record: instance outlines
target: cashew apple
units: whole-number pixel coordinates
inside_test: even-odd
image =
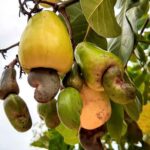
[[[40,67],[43,68],[50,68],[55,70],[60,74],[64,74],[70,70],[73,63],[73,52],[71,40],[66,27],[62,21],[54,12],[46,10],[44,10],[40,12],[31,17],[22,35],[20,40],[19,47],[18,56],[20,64],[25,72],[30,72],[31,69]]]
[[[3,100],[10,94],[13,93],[18,94],[19,92],[19,88],[18,84],[16,80],[16,70],[13,68],[7,68],[3,71],[0,81],[0,99],[4,99]]]
[[[80,116],[82,108],[82,100],[79,92],[75,89],[71,87],[69,87],[64,89],[63,89],[58,96],[58,100],[57,107],[58,115],[61,122],[67,127],[71,129],[78,129],[80,125]]]
[[[82,128],[91,130],[99,127],[106,123],[109,119],[111,115],[111,105],[109,99],[107,95],[104,91],[95,91],[87,86],[88,85],[83,85],[83,86],[80,92],[82,98],[83,104],[83,105],[80,117],[80,125]]]
[[[7,99],[5,99],[3,104],[5,113],[9,121],[14,128],[15,129],[20,132],[24,132],[30,129],[32,125],[32,122],[30,114],[27,106],[24,100],[19,96],[15,94],[8,94],[10,95],[5,98]]]
[[[117,103],[122,104],[126,104],[135,100],[135,89],[133,85],[129,83],[125,83],[127,82],[123,79],[124,72],[124,69],[122,61],[115,55],[112,53],[104,50],[89,42],[83,42],[78,44],[75,50],[75,58],[77,63],[80,67],[83,74],[83,78],[84,78],[86,84],[91,88],[96,91],[105,91],[111,100]]]
[[[50,102],[46,103],[38,103],[37,108],[39,116],[44,120],[47,127],[49,128],[53,128],[57,127],[60,123],[60,121],[57,113],[56,104],[57,103],[55,99],[51,100]]]

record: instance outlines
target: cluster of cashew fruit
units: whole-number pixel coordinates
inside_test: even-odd
[[[18,58],[21,66],[28,76],[28,83],[35,89],[34,96],[38,103],[38,112],[40,116],[45,122],[48,128],[56,128],[63,124],[67,130],[76,130],[79,141],[86,150],[98,150],[103,149],[100,139],[103,134],[104,126],[111,116],[111,104],[110,100],[120,104],[126,104],[132,102],[135,98],[135,89],[130,83],[126,83],[123,77],[124,75],[124,69],[121,60],[113,54],[100,48],[93,44],[88,42],[83,42],[77,45],[74,52],[73,51],[72,44],[66,27],[58,16],[53,12],[45,10],[33,16],[29,21],[27,26],[23,32],[19,46]],[[11,101],[16,100],[12,96]],[[12,114],[8,114],[9,118]],[[73,61],[74,57],[76,61]]]

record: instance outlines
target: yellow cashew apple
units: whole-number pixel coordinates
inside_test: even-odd
[[[19,61],[23,69],[27,72],[28,72],[33,68],[50,68],[56,70],[60,74],[64,74],[69,71],[72,65],[73,61],[73,52],[71,40],[66,27],[59,17],[53,12],[52,11],[44,10],[33,16],[29,21],[21,37],[18,54]]]

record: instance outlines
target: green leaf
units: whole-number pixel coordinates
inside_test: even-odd
[[[48,149],[49,145],[49,138],[45,135],[42,136],[37,140],[31,143],[31,146],[44,148]]]
[[[139,117],[141,110],[142,106],[139,100],[138,99],[137,97],[136,100],[135,100],[132,102],[128,104],[124,105],[124,108],[129,117],[133,120],[136,121],[140,118]]]
[[[112,114],[110,119],[107,123],[107,127],[108,131],[109,132],[111,137],[117,141],[119,141],[122,135],[123,133],[124,135],[124,113],[123,106],[119,104],[113,103],[113,102],[111,103],[112,109]]]
[[[149,8],[149,0],[139,0],[141,1],[137,3],[136,7],[135,8],[134,4],[135,3],[131,4],[130,8],[131,7],[127,12],[127,16],[132,26],[132,30],[133,29],[135,33],[138,33],[138,28],[137,24],[139,19],[148,12]],[[132,7],[133,4],[133,9]]]
[[[134,47],[134,34],[131,27],[127,17],[126,15],[126,11],[128,7],[128,2],[126,1],[123,6],[120,13],[117,17],[118,22],[121,27],[122,27],[122,31],[121,36],[118,37],[110,40],[109,43],[108,50],[114,53],[118,56],[120,57],[120,58],[124,63],[126,65]]]
[[[72,130],[66,127],[61,123],[57,128],[56,126],[56,129],[64,138],[65,143],[72,145],[79,143],[78,136],[78,131],[76,130]]]
[[[105,37],[115,37],[121,34],[121,29],[116,20],[114,12],[114,7],[116,0],[96,0],[98,1],[92,0],[82,0],[80,1],[82,9],[87,21],[92,29],[98,34]]]
[[[64,139],[59,132],[54,129],[49,129],[49,130],[44,132],[43,135],[44,136],[42,136],[37,140],[30,144],[32,145],[32,146],[44,148],[51,150],[73,150],[74,148],[74,146],[71,146],[65,143],[64,140]]]
[[[73,35],[73,37],[75,44],[77,44],[83,41],[84,40],[94,43],[103,49],[107,49],[107,42],[106,38],[103,37],[98,35],[97,33],[90,28],[82,12],[80,5],[80,3],[77,3],[72,5],[66,8],[67,12],[67,13],[70,19]]]
[[[85,40],[89,42],[94,43],[98,46],[101,47],[101,48],[106,50],[107,48],[107,40],[104,38],[100,36],[94,31],[90,28],[86,38]]]

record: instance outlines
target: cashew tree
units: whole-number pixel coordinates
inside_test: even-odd
[[[18,10],[20,17],[26,17],[27,22],[19,41],[12,45],[5,48],[0,48],[1,59],[7,59],[8,52],[14,47],[18,47],[18,51],[14,52],[16,56],[10,63],[5,65],[3,72],[0,78],[0,98],[3,102],[3,106],[7,117],[13,128],[19,132],[25,132],[31,129],[32,125],[32,117],[25,101],[20,96],[19,82],[22,75],[27,76],[27,82],[34,90],[34,98],[37,103],[37,114],[44,123],[47,129],[40,138],[31,143],[32,146],[45,148],[49,150],[71,150],[75,149],[82,150],[146,150],[150,149],[150,72],[150,31],[149,0],[18,0],[19,6]],[[19,80],[15,80],[17,72],[20,76]],[[18,66],[20,71],[15,71]]]

